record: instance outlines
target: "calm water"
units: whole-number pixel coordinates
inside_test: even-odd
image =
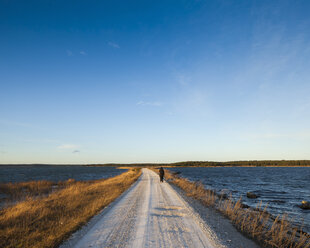
[[[310,168],[302,167],[295,168],[291,167],[282,167],[278,168],[272,167],[237,167],[197,168],[182,167],[180,168],[170,168],[171,171],[181,171],[180,176],[185,177],[192,181],[200,181],[204,184],[206,188],[214,189],[218,192],[223,191],[227,191],[229,195],[231,193],[233,198],[238,199],[242,197],[244,203],[254,208],[261,200],[264,206],[268,203],[268,211],[274,215],[287,213],[289,217],[293,218],[297,224],[304,223],[304,230],[310,233],[310,210],[302,210],[297,206],[303,200],[310,201]],[[246,194],[249,190],[260,196],[256,199],[247,199]]]
[[[0,166],[0,183],[15,182],[20,182],[38,180],[44,180],[56,182],[60,181],[64,181],[72,178],[78,181],[91,180],[99,179],[103,178],[112,177],[118,175],[122,173],[127,170],[119,169],[115,167],[107,167],[85,166],[76,166],[78,165],[70,166],[66,165],[60,166],[52,166],[40,165],[30,166],[27,165],[23,166]]]

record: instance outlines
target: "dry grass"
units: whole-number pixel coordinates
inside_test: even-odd
[[[66,181],[62,181],[57,183],[49,181],[34,181],[15,183],[0,183],[0,194],[4,194],[6,197],[2,199],[2,205],[4,201],[5,205],[11,205],[14,203],[25,200],[27,198],[39,197],[43,197],[50,193],[68,186],[77,182],[73,178]]]
[[[266,206],[263,210],[260,203],[255,209],[248,208],[244,209],[240,198],[236,203],[230,197],[227,199],[221,195],[217,195],[214,191],[206,189],[204,187],[201,183],[191,182],[189,180],[173,175],[167,171],[165,171],[165,178],[170,182],[182,189],[187,195],[196,199],[203,203],[203,204],[214,208],[229,218],[240,231],[266,247],[283,248],[310,248],[310,235],[297,228],[292,225],[290,220],[285,216],[273,218],[266,210]],[[152,169],[156,172],[159,170]]]
[[[4,183],[0,184],[0,193],[7,195],[7,199],[10,200],[20,200],[26,197],[31,196],[36,196],[48,193],[52,190],[52,186],[55,184],[53,182],[45,181],[29,181],[31,182],[12,183],[8,183],[4,184]]]
[[[98,213],[103,208],[113,201],[133,183],[137,180],[141,173],[140,169],[133,169],[118,176],[112,178],[100,180],[84,182],[72,182],[62,188],[43,197],[37,198],[29,198],[12,206],[0,211],[0,247],[12,247],[16,248],[21,247],[25,248],[30,247],[57,247],[64,240],[69,237],[71,233],[75,231],[88,221],[91,217]],[[51,189],[48,184],[44,184],[43,188]]]

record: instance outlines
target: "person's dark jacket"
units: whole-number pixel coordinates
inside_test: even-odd
[[[164,169],[161,167],[159,171],[159,174],[162,179],[164,176]]]

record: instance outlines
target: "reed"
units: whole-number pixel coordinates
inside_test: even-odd
[[[59,245],[75,231],[88,221],[91,217],[95,215],[103,208],[113,201],[136,181],[141,173],[140,169],[132,169],[122,174],[111,178],[93,181],[79,182],[72,181],[63,184],[63,188],[42,197],[27,198],[26,200],[19,202],[13,206],[0,210],[0,247],[15,248],[21,247],[25,248],[30,247],[56,247]],[[44,184],[43,188],[50,184]]]
[[[241,197],[238,201],[231,200],[231,197],[226,198],[212,190],[206,189],[204,187],[200,182],[192,182],[184,178],[181,178],[165,170],[165,179],[182,189],[186,194],[188,196],[198,200],[205,206],[212,207],[230,219],[237,229],[247,236],[251,238],[265,247],[280,248],[310,248],[310,235],[302,231],[302,228],[298,228],[292,225],[290,220],[285,215],[274,218],[267,211],[267,205],[263,209],[261,203],[257,205],[255,209],[249,208],[244,208]],[[152,169],[156,172],[159,170]]]

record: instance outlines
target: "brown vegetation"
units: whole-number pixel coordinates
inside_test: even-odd
[[[54,192],[51,192],[51,184],[46,183],[42,183],[42,189],[37,188],[31,192],[50,192],[52,193],[44,196],[28,198],[24,201],[20,202],[13,206],[4,209],[0,211],[0,247],[10,247],[14,248],[23,247],[56,247],[64,240],[69,237],[71,233],[75,231],[89,220],[93,216],[123,193],[131,184],[137,180],[141,173],[140,169],[133,169],[118,176],[111,178],[93,181],[79,182],[72,181],[64,184],[61,189]],[[15,187],[11,185],[12,187],[7,187],[7,190],[12,191]],[[20,187],[16,186],[18,192]]]
[[[266,206],[263,210],[259,204],[255,209],[247,208],[242,204],[241,199],[236,202],[231,199],[215,193],[215,191],[205,189],[201,183],[191,182],[189,180],[173,175],[167,171],[165,171],[166,179],[180,188],[189,196],[198,200],[203,204],[214,208],[229,218],[240,231],[258,242],[265,247],[288,248],[310,248],[310,234],[303,232],[301,228],[297,228],[293,226],[286,216],[273,218],[266,210]]]
[[[6,195],[4,196],[6,197],[1,199],[1,205],[11,205],[14,203],[25,200],[27,198],[39,197],[43,197],[50,193],[68,186],[77,182],[73,179],[70,179],[66,181],[55,182],[47,181],[41,180],[43,181],[34,181],[14,183],[0,183],[0,194]]]

